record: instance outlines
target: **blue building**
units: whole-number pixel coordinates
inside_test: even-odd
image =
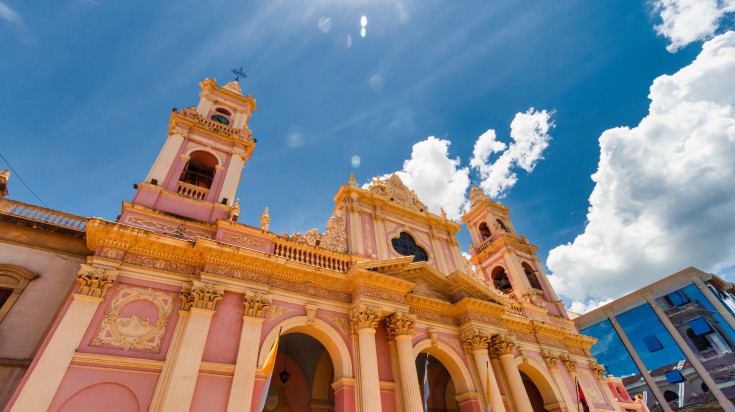
[[[640,394],[651,411],[735,411],[735,307],[735,290],[732,285],[715,276],[690,267],[578,317],[574,320],[581,333],[599,339],[590,351],[600,364],[604,364],[607,374],[620,378],[632,398]]]

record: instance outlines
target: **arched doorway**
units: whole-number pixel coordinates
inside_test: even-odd
[[[334,391],[331,385],[334,379],[334,368],[327,349],[315,338],[303,333],[295,332],[282,334],[273,374],[264,411],[269,412],[330,412],[335,411],[335,404]]]
[[[546,412],[544,405],[543,397],[540,391],[536,386],[531,378],[527,375],[521,371],[521,375],[524,386],[534,412]]]
[[[421,352],[416,359],[416,364],[422,400],[427,399],[428,411],[433,412],[455,412],[459,411],[456,399],[456,389],[449,370],[436,358],[425,352]],[[424,383],[424,377],[427,373],[426,386]],[[426,389],[428,389],[428,400],[426,396]]]
[[[522,361],[518,363],[518,368],[522,378],[523,383],[534,411],[532,412],[542,412],[558,410],[559,407],[565,403],[564,399],[550,376],[541,365],[532,360],[525,362]]]

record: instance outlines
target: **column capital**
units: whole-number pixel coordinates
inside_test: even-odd
[[[359,330],[366,329],[375,329],[379,321],[381,313],[381,309],[376,307],[368,306],[360,304],[351,311],[350,318],[352,325],[353,333],[358,333]]]
[[[591,362],[589,365],[594,374],[597,378],[599,380],[605,380],[605,370],[604,365],[599,364],[596,362]]]
[[[559,355],[559,358],[562,362],[568,371],[573,374],[577,372],[577,361],[575,360],[571,357],[567,355],[561,354],[563,355]]]
[[[77,294],[92,297],[103,298],[106,292],[114,283],[117,276],[117,272],[94,267],[87,264],[81,264],[81,267],[77,275],[77,281],[81,283],[81,287]]]
[[[416,315],[400,312],[396,312],[386,318],[386,327],[389,339],[393,340],[398,336],[413,336],[413,330],[415,325]]]
[[[488,349],[488,345],[490,338],[485,334],[478,330],[474,329],[469,331],[464,332],[460,337],[464,344],[465,348],[470,353],[481,350],[481,351],[485,351]]]
[[[195,281],[190,284],[185,284],[180,293],[180,296],[183,301],[182,308],[183,310],[188,311],[193,308],[211,310],[215,310],[216,303],[223,298],[224,288],[221,286]]]
[[[251,295],[246,295],[243,300],[244,311],[243,315],[244,317],[265,318],[265,311],[270,308],[271,299],[259,293],[256,293]]]
[[[559,360],[559,357],[545,351],[543,351],[541,355],[545,362],[549,368],[555,368]]]
[[[507,335],[496,335],[492,340],[492,344],[499,357],[500,356],[509,355],[514,355],[516,345],[513,339]]]

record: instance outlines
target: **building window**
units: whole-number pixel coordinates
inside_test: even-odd
[[[668,382],[673,384],[685,381],[684,377],[678,369],[673,369],[675,370],[668,371],[664,374]]]
[[[663,394],[666,401],[666,402],[670,402],[675,401],[679,399],[679,396],[674,392],[670,390],[665,390]]]
[[[506,273],[504,268],[501,266],[497,266],[499,267],[494,268],[491,275],[495,288],[506,294],[512,292],[512,286]]]
[[[672,293],[670,293],[667,297],[668,301],[674,306],[680,306],[690,302],[686,295],[681,291],[676,291]]]
[[[413,262],[428,261],[428,255],[425,249],[417,245],[417,244],[412,236],[405,232],[401,232],[398,238],[392,240],[391,242],[393,247],[396,252],[404,256],[414,256]]]
[[[487,223],[483,222],[479,225],[479,232],[482,240],[484,240],[490,237],[491,233]]]
[[[709,334],[713,332],[712,328],[710,326],[704,318],[698,318],[689,322],[689,325],[692,329],[694,335],[699,336]]]
[[[659,340],[655,335],[648,335],[650,336],[643,337],[643,341],[647,348],[650,352],[654,352],[663,349],[663,346]]]
[[[215,166],[217,165],[217,161],[215,157],[205,152],[198,151],[192,153],[189,161],[182,172],[180,180],[182,182],[208,189],[211,187],[215,173]]]
[[[496,219],[496,223],[498,228],[506,232],[508,232],[508,230],[506,226],[500,218]]]
[[[8,313],[20,295],[31,280],[35,279],[37,275],[31,273],[26,270],[16,266],[10,265],[4,265],[0,264],[0,323]]]
[[[229,125],[229,119],[228,119],[224,116],[219,114],[215,114],[210,118],[216,122],[226,125]]]
[[[543,290],[543,289],[539,281],[535,271],[534,271],[528,263],[524,262],[522,265],[523,269],[531,287],[538,290]]]
[[[685,333],[687,337],[695,346],[698,351],[701,352],[707,351],[713,349],[712,345],[706,337],[701,335],[696,335],[692,328],[687,328]]]

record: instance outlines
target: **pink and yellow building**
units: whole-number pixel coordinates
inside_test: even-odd
[[[18,387],[6,407],[6,411],[253,411],[266,393],[265,411],[358,411],[362,412],[423,411],[426,396],[429,411],[496,412],[577,411],[577,380],[584,392],[591,411],[646,411],[639,400],[630,399],[620,383],[604,379],[604,370],[589,353],[595,339],[578,334],[546,277],[532,244],[513,228],[508,208],[488,198],[477,188],[471,190],[471,207],[463,217],[474,243],[469,261],[461,253],[455,236],[461,225],[431,212],[395,175],[360,188],[352,178],[336,191],[334,211],[324,232],[278,234],[270,232],[267,208],[256,226],[238,222],[239,203],[235,198],[241,173],[257,144],[247,124],[257,107],[252,95],[243,95],[237,81],[220,86],[210,78],[202,82],[199,105],[171,113],[168,136],[152,168],[116,222],[89,218],[85,228],[87,259],[77,266],[76,285],[66,297]],[[274,375],[267,389],[263,364],[280,333],[280,342]],[[430,390],[424,394],[424,372]]]

